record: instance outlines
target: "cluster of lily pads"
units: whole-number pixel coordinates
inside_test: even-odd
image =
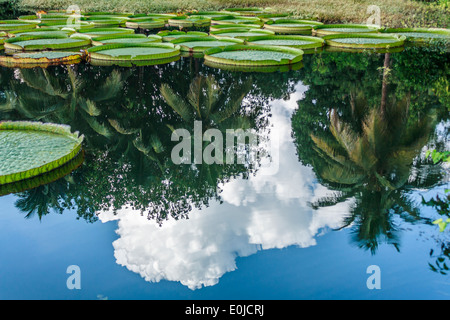
[[[54,11],[18,17],[18,19],[0,21],[0,44],[4,45],[5,55],[0,56],[0,64],[10,66],[31,66],[48,64],[77,63],[85,60],[99,65],[115,64],[127,66],[165,63],[179,59],[180,56],[191,55],[204,57],[205,63],[218,66],[267,67],[291,66],[300,62],[304,53],[320,50],[326,46],[343,49],[400,49],[408,42],[424,42],[439,39],[446,41],[450,39],[450,29],[388,29],[369,25],[347,24],[325,24],[319,21],[305,20],[260,8],[231,8],[223,11],[190,11],[179,13],[148,13],[144,14],[97,12],[87,12],[79,13]]]
[[[350,24],[325,24],[318,21],[305,20],[259,8],[235,8],[221,11],[198,12],[133,14],[129,13],[88,12],[81,14],[54,11],[19,17],[15,20],[0,21],[0,44],[4,49],[4,54],[0,56],[0,65],[11,67],[43,67],[55,64],[75,64],[85,60],[93,64],[130,66],[135,65],[151,65],[174,61],[185,55],[203,57],[206,64],[228,70],[253,71],[259,70],[270,71],[300,68],[303,54],[327,47],[343,50],[363,50],[367,49],[384,50],[401,49],[407,42],[420,43],[437,40],[450,41],[450,31],[446,29],[387,29],[374,26]],[[5,122],[0,122],[0,195],[21,190],[52,181],[68,173],[81,164],[83,156],[81,145],[84,137],[72,132],[67,126],[34,122]]]

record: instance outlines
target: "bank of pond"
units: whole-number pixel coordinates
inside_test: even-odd
[[[379,52],[398,51],[409,45],[426,45],[432,42],[442,42],[447,48],[450,41],[450,30],[441,28],[428,29],[418,28],[388,28],[372,25],[344,24],[325,24],[319,21],[306,20],[280,13],[272,13],[269,9],[257,8],[231,8],[226,10],[201,12],[193,11],[178,13],[150,13],[144,14],[101,12],[80,12],[40,11],[34,15],[19,16],[16,20],[0,20],[0,44],[4,49],[4,54],[0,56],[0,65],[7,67],[30,67],[60,64],[73,64],[86,61],[95,65],[117,65],[124,66],[161,64],[177,60],[182,56],[193,56],[203,58],[208,65],[225,69],[274,71],[286,69],[291,70],[300,65],[304,54],[312,53],[325,49],[333,49],[349,51],[359,51],[370,50]]]

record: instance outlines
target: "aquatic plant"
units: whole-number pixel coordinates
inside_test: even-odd
[[[86,50],[90,60],[123,61],[143,61],[165,59],[180,56],[180,47],[169,43],[137,43],[133,44],[127,43],[113,43],[115,44],[110,44],[93,47]]]
[[[5,184],[27,179],[48,172],[65,164],[74,158],[80,152],[82,143],[84,137],[77,133],[71,133],[69,126],[35,122],[19,121],[17,122],[11,121],[0,122],[0,143],[2,147],[0,151],[0,184]]]
[[[290,65],[302,61],[303,51],[299,49],[285,47],[267,46],[262,46],[254,45],[250,46],[244,45],[234,45],[221,48],[212,48],[205,51],[205,60],[217,64],[248,66],[269,66]]]

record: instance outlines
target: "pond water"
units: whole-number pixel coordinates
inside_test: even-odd
[[[422,200],[442,195],[449,186],[448,169],[444,164],[434,164],[424,156],[427,149],[448,150],[450,126],[448,84],[450,55],[439,48],[409,47],[398,53],[373,53],[323,52],[305,55],[302,69],[282,72],[255,72],[227,71],[206,66],[201,59],[188,57],[163,65],[130,68],[84,64],[27,69],[0,67],[0,120],[30,120],[66,124],[84,135],[84,162],[79,168],[53,182],[20,192],[3,191],[0,202],[0,299],[408,299],[450,299],[449,271],[449,230],[442,232],[431,222],[440,217],[436,208],[422,204]],[[257,134],[257,144],[245,143],[240,151],[248,156],[257,149],[259,157],[246,157],[244,162],[209,163],[195,159],[182,164],[174,164],[172,151],[181,142],[171,136],[176,129],[192,134],[192,153],[197,152],[195,130],[198,126],[202,135],[209,129],[226,137],[226,130],[246,129]],[[67,287],[72,266],[77,266],[80,289]],[[200,137],[200,156],[212,145]]]

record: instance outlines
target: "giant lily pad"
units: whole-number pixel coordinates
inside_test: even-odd
[[[67,36],[59,35],[61,36],[51,35],[39,35],[35,36],[23,36],[11,38],[5,41],[5,49],[15,51],[30,51],[53,50],[57,50],[78,48],[90,45],[91,41],[89,39],[69,38]]]
[[[65,36],[67,37],[75,32],[76,31],[70,30],[61,30],[57,29],[41,28],[36,28],[38,29],[17,30],[13,31],[9,31],[8,34],[9,37],[30,36],[48,35],[51,36]]]
[[[91,26],[91,27],[106,28],[120,27],[120,26],[124,25],[127,19],[123,18],[118,19],[103,17],[93,16],[95,17],[87,17],[81,18],[80,22],[81,21],[85,22]]]
[[[176,39],[171,41],[171,43],[175,44],[180,46],[181,51],[185,52],[200,53],[210,48],[218,47],[221,48],[226,46],[239,44],[243,44],[244,41],[239,39],[225,38],[221,39],[217,39],[213,37],[199,37],[195,38]]]
[[[294,19],[278,19],[276,20],[270,20],[266,21],[264,25],[264,29],[273,31],[273,32],[281,34],[311,34],[313,26],[318,26],[324,24],[317,21]]]
[[[210,27],[210,31],[230,30],[238,28],[241,29],[248,29],[246,30],[255,29],[260,29],[261,27],[261,25],[255,24],[218,24],[214,25],[211,25]]]
[[[257,17],[253,17],[233,16],[223,16],[219,17],[213,17],[211,22],[213,23],[211,24],[252,24],[263,25],[263,21],[261,20]]]
[[[37,24],[35,23],[28,22],[19,20],[0,20],[0,31],[4,31],[17,30],[21,29],[22,30],[27,29],[31,29],[36,28]]]
[[[163,42],[167,42],[171,41],[175,39],[183,38],[196,37],[205,37],[209,35],[206,32],[192,31],[185,32],[181,31],[176,31],[178,30],[172,31],[165,30],[157,33],[157,35],[161,36]]]
[[[34,67],[39,66],[46,67],[51,65],[68,64],[75,64],[81,62],[83,57],[82,53],[73,52],[51,51],[44,51],[40,52],[26,52],[16,53],[11,56],[10,55],[0,56],[0,63],[2,66],[15,67]]]
[[[228,11],[196,11],[198,12],[193,12],[187,13],[187,15],[192,16],[202,16],[210,18],[210,19],[222,17],[235,15],[239,15]]]
[[[163,20],[167,23],[170,18],[177,17],[177,14],[171,14],[153,13],[149,13],[147,14],[138,14],[130,16],[130,20],[140,20],[138,19],[145,20],[150,19]]]
[[[376,34],[368,33],[370,34],[359,34],[351,33],[349,34],[336,34],[324,36],[323,38],[328,46],[343,48],[364,49],[369,49],[390,48],[401,47],[404,45],[405,37],[403,36]]]
[[[60,179],[68,175],[82,165],[84,161],[84,152],[80,151],[78,155],[67,163],[49,172],[44,173],[34,177],[19,181],[11,183],[4,184],[0,184],[0,196],[4,196],[9,194],[18,193],[33,189],[38,187],[44,185],[51,183]]]
[[[444,29],[432,28],[428,29],[424,28],[388,28],[382,31],[388,33],[394,34],[406,37],[406,41],[411,42],[427,42],[431,41],[438,40],[450,41],[450,29]]]
[[[145,19],[137,19],[135,20],[131,19],[126,22],[126,27],[136,29],[149,29],[147,30],[155,29],[159,29],[165,27],[166,22],[162,19],[152,18],[149,17]]]
[[[245,8],[231,8],[225,9],[230,12],[238,13],[243,16],[255,16],[260,15],[265,13],[267,11],[263,8],[255,7],[249,7]]]
[[[289,19],[289,15],[285,13],[276,13],[278,14],[270,13],[262,13],[264,14],[259,14],[256,16],[264,22],[266,22],[270,20],[287,19]]]
[[[296,63],[287,65],[269,66],[252,66],[230,65],[222,64],[209,61],[205,61],[206,66],[226,71],[237,72],[263,73],[284,72],[293,71],[299,70],[305,66],[301,61]]]
[[[322,36],[334,34],[351,33],[376,33],[381,29],[378,27],[369,25],[347,24],[324,24],[320,25],[314,26],[312,30],[312,34],[316,36]]]
[[[319,48],[325,46],[325,41],[321,38],[309,36],[293,35],[269,35],[267,36],[259,36],[251,37],[247,38],[246,43],[250,45],[265,45],[280,46],[284,46],[303,49],[302,50]]]
[[[125,34],[121,35],[103,36],[92,38],[92,44],[96,46],[101,45],[116,43],[146,43],[161,42],[163,38],[157,35],[151,35],[147,36],[144,34]]]
[[[123,28],[92,28],[88,29],[84,29],[80,30],[75,34],[70,37],[75,37],[81,35],[91,38],[101,36],[113,35],[128,34],[134,34],[134,30],[133,29]]]
[[[83,138],[76,133],[71,133],[70,127],[61,125],[39,123],[39,122],[7,122],[0,122],[0,185],[11,183],[35,177],[55,169],[67,163],[78,155],[81,150]]]
[[[219,38],[223,37],[227,37],[242,39],[247,39],[248,37],[261,36],[274,35],[273,31],[257,29],[241,29],[235,28],[237,29],[230,30],[228,29],[216,31],[211,31],[210,34],[215,37]]]
[[[233,45],[222,48],[212,48],[205,51],[205,61],[217,64],[231,65],[248,66],[275,66],[295,64],[303,60],[303,51],[300,49],[284,47],[268,46],[259,46],[255,45],[251,46],[245,45]]]
[[[117,43],[115,44],[110,44],[93,47],[88,49],[87,52],[91,60],[121,61],[139,61],[158,60],[180,56],[180,47],[170,43],[151,43],[139,44]]]
[[[211,25],[211,18],[205,16],[193,15],[191,16],[181,16],[170,18],[168,21],[169,26],[174,27],[186,28],[191,27],[206,27]]]

